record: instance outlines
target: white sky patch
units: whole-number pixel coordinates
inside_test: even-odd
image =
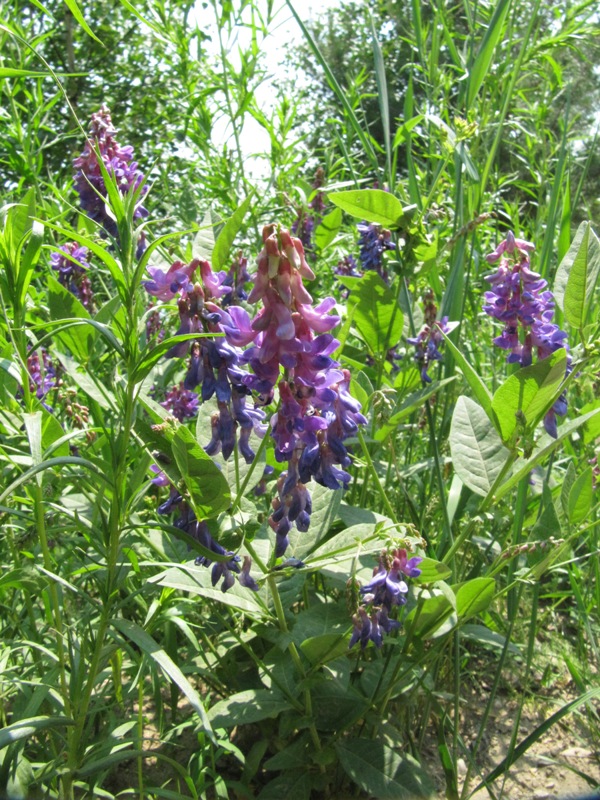
[[[285,60],[288,50],[303,39],[302,31],[285,1],[281,0],[275,7],[274,14],[267,37],[259,42],[264,57],[262,65],[266,71],[265,79],[254,88],[254,96],[261,111],[270,119],[275,108],[279,82],[286,78]],[[255,178],[268,178],[270,143],[269,134],[255,118],[246,112],[240,131],[240,144],[249,176]],[[236,70],[241,64],[239,53],[250,49],[252,39],[250,24],[252,8],[245,8],[243,17],[248,26],[237,26],[229,37],[223,32],[223,43],[229,59]],[[214,18],[207,21],[208,13],[197,5],[195,22],[200,29],[210,36],[210,40],[202,44],[214,61],[215,70],[220,71],[221,56],[218,29]],[[303,22],[308,22],[328,10],[342,5],[343,0],[296,0],[294,7]],[[227,114],[215,117],[212,133],[212,141],[219,149],[226,141],[231,148],[235,147],[231,122]],[[257,0],[254,5],[260,13],[266,15],[266,0]]]

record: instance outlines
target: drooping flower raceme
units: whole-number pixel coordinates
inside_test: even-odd
[[[487,262],[498,266],[495,273],[485,278],[491,285],[491,290],[485,293],[484,312],[505,324],[501,335],[494,339],[494,345],[509,351],[507,358],[508,363],[517,363],[524,367],[531,365],[534,351],[540,361],[563,347],[568,351],[567,334],[552,322],[555,304],[553,293],[547,289],[547,281],[530,269],[530,255],[536,247],[531,243],[515,238],[513,233],[509,232],[505,240],[500,243],[494,252],[486,257]],[[556,415],[563,416],[567,410],[566,394],[562,394],[544,417],[544,426],[547,432],[556,438],[557,434]],[[568,353],[567,375],[571,369],[571,357]]]
[[[350,648],[359,641],[363,650],[371,639],[378,648],[382,645],[382,635],[400,627],[399,621],[390,618],[389,613],[396,607],[405,604],[409,587],[406,579],[418,577],[422,572],[419,568],[422,558],[418,556],[409,557],[405,548],[398,548],[390,552],[385,550],[381,553],[378,566],[373,570],[373,577],[370,583],[360,588],[360,592],[364,604],[359,607],[353,619],[354,627],[349,646]]]
[[[120,146],[116,139],[116,130],[113,125],[108,107],[103,104],[98,112],[93,114],[88,137],[82,154],[74,160],[75,174],[75,188],[79,194],[82,207],[93,220],[99,223],[110,236],[118,238],[117,224],[106,208],[107,198],[107,191],[97,156],[98,151],[108,173],[114,177],[121,194],[126,195],[139,187],[144,177],[133,157],[133,148],[129,146]],[[139,219],[146,217],[149,213],[139,201],[135,209],[134,218]],[[145,241],[143,233],[138,241],[136,254],[139,259],[145,248]],[[142,187],[142,197],[147,191],[147,187]]]
[[[204,403],[215,396],[218,410],[211,418],[211,439],[204,448],[211,457],[221,451],[225,460],[231,455],[237,442],[240,453],[249,464],[255,457],[249,443],[252,430],[261,436],[267,431],[263,423],[265,412],[251,403],[251,392],[244,382],[248,374],[240,367],[241,350],[221,336],[213,338],[205,336],[196,340],[187,340],[173,346],[166,354],[166,358],[183,358],[190,354],[187,371],[183,384],[169,400],[174,415],[176,410],[186,417],[193,416],[200,400],[194,390],[199,387],[199,397]],[[179,297],[178,304],[180,323],[177,334],[211,333],[221,334],[219,324],[224,313],[216,303],[231,293],[232,287],[227,285],[227,274],[223,271],[214,274],[208,262],[195,259],[187,265],[176,261],[166,272],[157,267],[147,268],[152,279],[144,282],[147,293],[165,301]]]
[[[430,383],[432,379],[427,372],[433,361],[442,361],[442,356],[439,347],[443,342],[443,333],[447,334],[455,327],[456,323],[449,323],[447,315],[437,321],[437,307],[433,300],[433,292],[429,289],[424,296],[424,325],[416,337],[408,338],[407,342],[415,347],[414,359],[419,370],[423,383]]]
[[[275,457],[280,462],[287,462],[288,467],[278,479],[278,493],[269,522],[276,534],[276,555],[281,556],[288,547],[288,535],[294,523],[300,532],[308,529],[312,507],[310,492],[306,485],[312,479],[331,489],[343,488],[351,478],[344,468],[352,462],[343,440],[356,433],[358,425],[367,422],[360,411],[360,404],[349,393],[350,372],[341,369],[331,356],[340,344],[329,332],[340,320],[332,312],[336,301],[329,296],[316,306],[303,284],[303,279],[313,279],[314,275],[306,261],[301,241],[273,224],[263,230],[264,247],[258,258],[254,286],[248,298],[250,302],[262,301],[263,307],[252,321],[244,309],[234,306],[221,314],[221,328],[232,346],[249,346],[239,361],[249,364],[252,371],[243,378],[246,387],[256,393],[263,404],[270,403],[277,387],[279,394],[279,408],[271,419],[271,434],[275,442]]]
[[[374,270],[387,282],[388,276],[383,264],[383,253],[387,250],[391,250],[395,249],[395,245],[391,238],[391,232],[374,223],[361,222],[357,226],[359,233],[359,253],[361,264],[364,270]]]
[[[58,273],[58,281],[80,300],[87,310],[91,310],[93,301],[93,294],[89,277],[87,273],[90,266],[88,261],[89,255],[89,249],[74,242],[59,247],[58,251],[51,253],[50,259],[52,268]]]

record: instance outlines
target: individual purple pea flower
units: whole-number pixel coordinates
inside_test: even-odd
[[[184,265],[181,261],[177,261],[172,264],[166,272],[159,267],[148,266],[147,270],[152,280],[142,281],[142,284],[148,293],[162,301],[168,301],[174,298],[178,294],[184,292],[191,292],[193,288],[193,284],[191,279],[194,273],[200,264],[199,259],[193,259],[189,265]]]
[[[160,467],[154,464],[149,467],[151,471],[155,476],[151,481],[151,483],[157,486],[164,487],[169,485],[170,481],[166,474],[162,471]]]
[[[80,197],[81,206],[94,221],[98,222],[109,235],[117,239],[118,231],[116,222],[106,209],[108,194],[98,160],[98,152],[107,171],[116,181],[118,190],[124,195],[134,192],[143,184],[144,177],[133,157],[133,148],[129,146],[120,146],[116,139],[116,130],[113,126],[108,107],[103,104],[98,112],[92,114],[89,136],[82,154],[74,160],[75,174],[75,187]],[[148,210],[140,203],[148,188],[143,186],[134,213],[134,219],[140,219],[148,216]],[[138,242],[136,257],[140,258],[145,248],[145,239],[142,233]]]
[[[200,401],[199,397],[196,393],[185,388],[182,382],[178,385],[171,388],[167,393],[164,400],[159,404],[164,408],[170,412],[180,423],[186,419],[193,418],[197,414]]]

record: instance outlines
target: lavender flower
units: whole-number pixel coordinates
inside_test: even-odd
[[[186,419],[194,417],[197,413],[200,400],[196,393],[185,388],[182,382],[177,386],[172,387],[167,393],[164,401],[159,404],[166,409],[178,420],[182,422]]]
[[[439,350],[439,345],[443,343],[443,337],[442,333],[447,334],[455,327],[456,323],[449,323],[446,315],[439,322],[436,318],[437,314],[437,307],[433,301],[433,292],[429,289],[424,296],[424,314],[425,324],[416,337],[407,338],[407,342],[416,348],[414,359],[419,370],[424,384],[432,382],[428,372],[429,366],[434,361],[442,361],[442,355]]]
[[[362,266],[364,270],[375,270],[386,282],[388,277],[387,272],[383,266],[383,254],[385,250],[391,250],[395,249],[395,245],[391,240],[391,233],[375,223],[360,222],[357,226],[359,233],[359,253]]]
[[[158,514],[167,514],[172,512],[176,506],[180,514],[173,525],[194,538],[202,547],[218,556],[229,556],[228,560],[213,561],[209,556],[199,556],[194,560],[197,566],[212,566],[211,577],[211,582],[214,587],[221,580],[221,590],[225,592],[234,585],[236,574],[241,585],[254,591],[258,590],[259,586],[250,574],[251,560],[248,556],[244,557],[243,568],[239,568],[240,557],[222,547],[212,536],[205,521],[198,521],[194,513],[184,501],[176,489],[172,488],[169,500],[158,508]],[[158,483],[159,474],[153,482]],[[154,471],[158,468],[150,468]]]
[[[486,313],[504,324],[503,332],[493,340],[495,345],[509,351],[506,361],[524,366],[532,365],[534,350],[540,361],[563,347],[568,351],[567,334],[552,322],[555,304],[554,296],[547,288],[547,283],[541,276],[530,269],[530,254],[536,248],[533,244],[516,238],[510,231],[505,239],[486,259],[489,263],[498,265],[496,272],[485,278],[491,285],[491,290],[484,293],[486,304],[482,307]],[[562,394],[544,417],[544,426],[547,432],[556,439],[557,433],[556,415],[563,416],[567,411],[566,395]],[[571,371],[571,357],[569,353],[566,374]]]
[[[243,309],[233,307],[221,316],[221,328],[232,346],[250,345],[239,362],[250,365],[252,372],[242,378],[243,385],[258,394],[259,402],[267,405],[279,389],[280,406],[271,419],[271,434],[275,442],[275,457],[280,462],[287,462],[288,468],[280,476],[269,524],[276,534],[276,554],[283,555],[288,543],[288,535],[294,523],[299,531],[308,530],[312,504],[307,484],[312,479],[333,490],[347,486],[351,476],[344,470],[351,462],[344,440],[356,433],[358,426],[366,421],[360,410],[360,404],[351,397],[348,388],[351,374],[330,357],[340,344],[329,332],[340,320],[331,313],[336,302],[330,296],[315,307],[303,283],[302,278],[312,279],[314,275],[306,262],[302,242],[273,224],[263,230],[264,247],[258,259],[258,271],[248,301],[262,300],[263,308],[252,321]],[[286,379],[280,379],[281,366],[285,371]]]
[[[230,293],[223,296],[222,303],[223,307],[239,303],[237,302],[247,300],[248,294],[245,289],[246,284],[251,281],[247,269],[248,259],[244,258],[240,250],[236,259],[230,268],[224,281],[224,285],[231,288]]]
[[[145,178],[133,158],[133,148],[129,146],[120,146],[115,138],[116,130],[113,126],[108,107],[103,104],[98,112],[92,115],[89,136],[82,154],[74,160],[75,174],[75,188],[79,194],[82,207],[94,221],[98,222],[106,232],[114,238],[119,238],[116,222],[106,209],[107,191],[99,164],[96,149],[98,150],[106,169],[116,180],[119,191],[124,195],[136,191]],[[134,218],[141,219],[149,214],[140,201],[134,210]],[[139,240],[136,256],[140,257],[146,247],[143,233]],[[148,187],[142,187],[141,196],[145,195]]]
[[[41,400],[45,397],[47,393],[57,385],[57,378],[55,369],[45,349],[40,347],[39,349],[31,352],[27,359],[27,367],[30,378],[30,391],[35,392],[37,398]],[[40,361],[40,351],[42,356]]]
[[[363,650],[371,640],[377,647],[381,647],[383,642],[383,633],[388,633],[400,627],[400,623],[390,618],[389,613],[393,607],[405,604],[408,585],[405,579],[417,577],[422,573],[418,566],[423,559],[417,555],[408,559],[407,551],[402,547],[389,552],[385,550],[381,553],[378,567],[374,568],[373,578],[368,585],[361,587],[359,591],[370,610],[370,617],[363,605],[359,606],[357,613],[353,618],[354,628],[349,644],[349,649],[359,641]]]
[[[88,261],[89,249],[74,242],[67,244],[60,246],[58,251],[51,253],[50,259],[52,268],[58,272],[59,283],[64,286],[79,299],[87,310],[91,310],[93,303],[93,294],[89,277],[86,273],[90,266]]]

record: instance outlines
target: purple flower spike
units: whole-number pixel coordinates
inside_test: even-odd
[[[184,388],[183,383],[181,383],[167,392],[165,400],[159,404],[169,411],[180,423],[187,419],[196,416],[198,410],[200,398],[197,394]]]
[[[119,191],[124,195],[134,192],[143,181],[144,177],[133,158],[133,148],[129,146],[121,147],[116,140],[116,130],[113,126],[109,110],[106,105],[102,105],[99,111],[92,115],[89,137],[82,153],[73,163],[76,169],[75,178],[75,187],[80,197],[81,206],[94,221],[98,222],[109,235],[118,238],[118,232],[116,222],[106,209],[107,191],[97,157],[98,151],[106,169],[116,180]],[[135,209],[134,218],[139,219],[148,216],[148,211],[141,204],[141,198]],[[139,259],[145,248],[145,241],[141,236],[136,255]],[[146,186],[141,191],[142,196],[148,191]]]
[[[495,345],[508,351],[507,363],[517,363],[524,367],[532,365],[534,354],[540,361],[563,347],[568,351],[566,375],[572,370],[566,333],[552,322],[555,305],[554,295],[547,288],[547,283],[541,276],[530,269],[530,253],[535,249],[533,244],[516,238],[510,231],[506,239],[500,243],[494,252],[486,257],[487,262],[498,265],[496,271],[485,278],[491,289],[484,294],[485,302],[483,309],[488,315],[502,323],[504,327],[502,333],[493,340]],[[563,416],[567,410],[566,398],[563,394],[544,418],[544,426],[547,432],[556,439],[557,433],[556,415]]]
[[[90,268],[88,247],[80,246],[76,241],[68,244],[60,246],[58,251],[53,252],[50,257],[51,266],[58,274],[58,281],[78,298],[87,310],[92,310],[93,302],[93,294],[89,277],[87,273]]]

